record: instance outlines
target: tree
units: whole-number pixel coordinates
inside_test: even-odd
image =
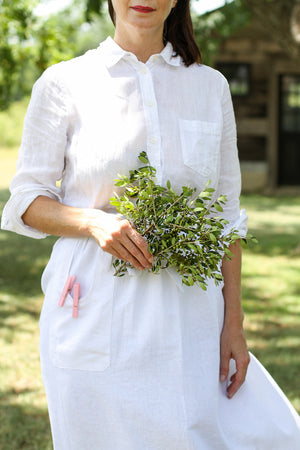
[[[205,64],[211,64],[221,42],[236,32],[248,23],[251,17],[249,10],[245,6],[242,0],[236,0],[213,11],[199,16],[193,13],[192,17],[196,40],[200,48],[203,60]]]
[[[87,0],[86,5],[86,10],[85,14],[87,22],[91,22],[94,14],[102,15],[101,14],[102,12],[103,0]]]
[[[38,17],[33,10],[38,5],[38,0],[0,0],[0,109],[5,109],[14,100],[22,97],[27,92],[34,80],[38,76],[49,66],[59,61],[71,58],[76,52],[76,39],[78,31],[85,19],[84,17],[85,11],[80,0],[74,0],[72,7],[46,18]],[[30,71],[30,77],[26,76]],[[29,78],[28,83],[25,78]]]
[[[297,27],[297,22],[295,25],[296,13],[298,18],[297,10],[299,13],[300,4],[300,0],[243,0],[244,5],[252,14],[254,18],[256,18],[262,29],[268,32],[271,39],[278,43],[291,58],[299,60],[300,56],[300,46],[293,32],[293,27]]]
[[[13,94],[14,89],[20,70],[28,58],[30,58],[32,49],[29,44],[30,40],[30,31],[36,20],[33,14],[33,9],[36,4],[36,0],[25,0],[21,2],[17,0],[2,0],[0,3],[1,12],[0,13],[0,59],[1,63],[0,68],[0,105],[1,109],[7,107]]]

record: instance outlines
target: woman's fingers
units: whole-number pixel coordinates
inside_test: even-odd
[[[243,384],[245,380],[247,372],[247,370],[250,360],[249,354],[245,356],[241,356],[241,357],[236,359],[236,372],[232,375],[230,379],[231,383],[228,387],[227,390],[228,398],[232,398]]]
[[[150,264],[150,268],[153,261],[153,255],[149,252],[147,240],[142,236],[133,228],[131,224],[129,224],[129,231],[128,235],[129,239],[132,243],[126,241],[126,243],[130,248],[133,252],[134,256],[140,261],[142,259],[143,263],[145,260],[146,264]],[[134,254],[136,253],[136,247],[142,255],[138,254]]]
[[[221,352],[220,369],[220,381],[222,382],[226,381],[227,377],[228,377],[229,369],[230,353]]]
[[[151,268],[151,263],[147,260],[142,252],[129,238],[125,237],[122,241],[118,242],[119,241],[114,241],[113,245],[113,249],[115,253],[114,256],[125,261],[130,263],[139,270],[143,270],[146,268]]]
[[[103,251],[106,251],[114,256],[119,259],[129,263],[134,267],[139,270],[143,270],[146,268],[140,264],[138,260],[133,257],[126,249],[126,248],[121,245],[116,243],[115,247],[111,246],[105,250]]]
[[[132,226],[129,221],[115,218],[107,223],[102,225],[102,229],[100,243],[102,249],[116,257],[132,264],[136,269],[143,270],[146,268],[151,268],[153,257],[149,251],[147,242]]]

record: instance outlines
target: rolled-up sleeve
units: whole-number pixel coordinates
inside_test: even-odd
[[[224,213],[223,217],[229,222],[224,231],[224,235],[233,228],[237,230],[242,239],[247,233],[247,224],[248,218],[244,209],[240,210],[241,177],[239,159],[238,160],[237,138],[235,118],[229,86],[226,80],[224,80],[224,85],[222,101],[223,121],[223,126],[221,146],[221,152],[220,173],[219,180],[216,192],[216,196],[227,195],[227,201],[224,207]]]
[[[48,235],[24,224],[22,216],[34,199],[41,195],[49,197],[61,202],[60,190],[57,186],[57,181],[61,179],[64,170],[65,150],[67,144],[68,114],[67,98],[66,93],[55,75],[55,65],[45,71],[34,85],[30,102],[25,116],[22,140],[17,163],[17,171],[11,182],[10,189],[11,195],[4,209],[1,224],[2,229],[11,231],[38,239]]]

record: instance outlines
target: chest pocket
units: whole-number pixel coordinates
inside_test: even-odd
[[[179,126],[183,163],[203,177],[207,178],[212,177],[216,173],[219,161],[221,138],[221,123],[192,120],[179,119]]]

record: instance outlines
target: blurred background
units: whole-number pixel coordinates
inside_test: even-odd
[[[195,34],[205,63],[218,69],[227,77],[231,90],[237,121],[238,138],[243,184],[241,204],[248,211],[250,232],[259,239],[259,244],[244,252],[243,273],[243,300],[245,312],[245,326],[250,350],[258,357],[285,392],[300,413],[300,388],[299,384],[300,354],[300,150],[300,0],[198,0],[191,3]],[[33,83],[47,67],[57,62],[81,55],[89,49],[94,48],[109,35],[114,36],[105,0],[0,0],[0,215],[9,195],[9,183],[14,173],[24,118]],[[0,450],[30,449],[47,450],[52,448],[45,396],[40,374],[38,348],[38,320],[42,302],[40,278],[55,239],[51,237],[38,241],[2,231],[0,235]]]

